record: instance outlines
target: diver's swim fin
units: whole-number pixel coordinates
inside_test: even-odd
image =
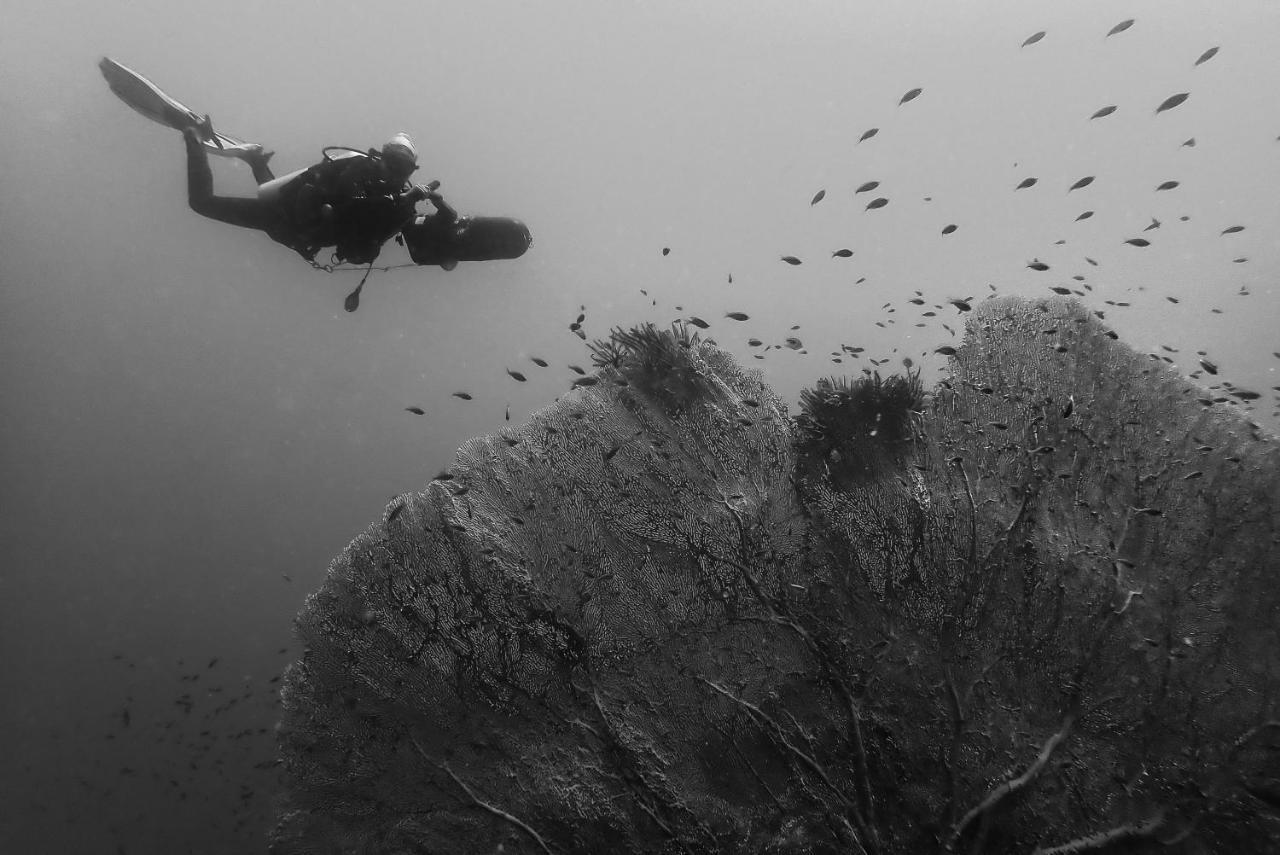
[[[202,144],[213,154],[243,158],[260,147],[212,130],[207,116],[203,117],[166,94],[146,77],[104,56],[98,65],[111,90],[130,107],[149,119],[180,131],[193,125],[200,131]]]

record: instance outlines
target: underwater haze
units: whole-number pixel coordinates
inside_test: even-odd
[[[466,440],[518,424],[565,393],[591,359],[586,344],[616,327],[699,317],[710,337],[793,405],[818,378],[920,368],[929,383],[948,369],[939,347],[959,347],[967,309],[990,295],[1074,295],[1131,346],[1180,371],[1274,436],[1280,384],[1280,6],[1270,0],[863,2],[537,2],[208,3],[202,2],[10,3],[0,35],[0,419],[0,853],[265,852],[281,781],[276,764],[279,674],[302,654],[291,623],[333,558],[400,493],[422,489]],[[461,213],[518,217],[534,240],[521,259],[416,268],[394,243],[383,250],[355,313],[343,309],[361,271],[318,271],[262,234],[206,219],[189,209],[182,137],[123,105],[96,68],[104,55],[133,68],[227,133],[273,149],[277,175],[317,162],[322,146],[375,147],[402,130],[418,143],[420,170]],[[213,158],[216,192],[250,196],[256,188],[243,162]]]

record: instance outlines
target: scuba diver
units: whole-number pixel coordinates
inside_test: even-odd
[[[263,231],[274,240],[293,249],[312,264],[322,247],[334,246],[333,263],[372,264],[385,242],[417,218],[415,207],[418,201],[430,200],[438,212],[430,219],[438,229],[457,221],[457,213],[436,192],[439,182],[423,185],[410,184],[409,177],[419,168],[417,150],[407,134],[397,133],[379,148],[366,151],[344,150],[336,158],[327,154],[322,162],[276,179],[268,164],[273,153],[256,144],[242,144],[230,153],[248,163],[259,186],[257,198],[215,196],[206,140],[217,139],[207,115],[202,121],[190,123],[182,129],[186,146],[189,205],[197,214],[229,224]],[[449,271],[458,261],[446,258],[439,265]]]

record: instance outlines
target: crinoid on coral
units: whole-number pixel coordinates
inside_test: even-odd
[[[594,365],[602,368],[611,367],[619,371],[633,385],[643,392],[661,400],[673,407],[682,407],[709,391],[709,385],[689,352],[701,343],[698,333],[681,319],[672,323],[670,330],[659,330],[650,322],[625,330],[619,327],[613,329],[608,340],[595,340],[589,344]]]
[[[814,474],[825,473],[834,485],[856,483],[875,477],[884,464],[897,459],[902,447],[913,438],[913,426],[923,403],[924,394],[918,371],[882,378],[879,373],[851,380],[847,377],[818,379],[814,387],[802,391],[800,398],[801,413],[796,420],[800,430],[798,442],[802,468]]]

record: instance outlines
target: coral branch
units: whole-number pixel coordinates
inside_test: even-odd
[[[978,805],[965,814],[953,831],[949,843],[949,848],[953,849],[964,832],[973,821],[990,812],[1005,799],[1021,790],[1033,781],[1046,766],[1054,751],[1067,737],[1075,717],[1069,713],[1064,720],[1062,727],[1045,742],[1036,760],[1023,774],[1002,783],[991,790]]]
[[[1165,816],[1161,813],[1142,822],[1127,824],[1048,848],[1037,848],[1031,855],[1075,855],[1079,853],[1098,850],[1120,841],[1151,836],[1163,825]]]
[[[445,763],[438,763],[431,759],[416,739],[411,734],[410,738],[415,748],[426,761],[447,773],[450,777],[466,794],[476,806],[516,827],[532,838],[546,855],[555,855],[538,832],[517,817],[479,798],[471,788],[463,781]]]

